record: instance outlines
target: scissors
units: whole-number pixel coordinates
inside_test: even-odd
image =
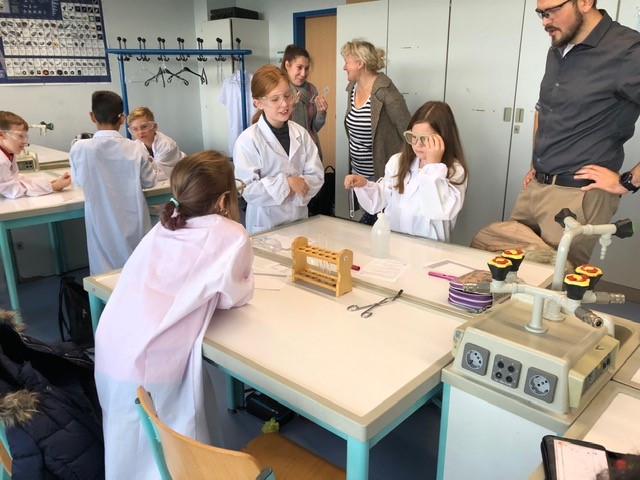
[[[351,305],[346,309],[349,311],[355,311],[365,309],[367,309],[359,315],[363,318],[368,318],[373,314],[372,310],[377,307],[394,301],[402,295],[403,291],[401,288],[395,296],[390,296],[385,298],[378,302],[369,305],[361,306],[355,305]]]

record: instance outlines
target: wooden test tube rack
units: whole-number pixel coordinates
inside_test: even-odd
[[[344,249],[338,252],[320,248],[316,246],[309,246],[307,237],[297,237],[292,243],[292,255],[293,259],[292,274],[292,282],[303,281],[334,291],[336,298],[351,291],[353,287],[351,272],[351,267],[353,263],[353,252],[348,249]],[[307,262],[308,257],[315,258],[328,263],[336,265],[337,274],[325,273],[310,267]]]

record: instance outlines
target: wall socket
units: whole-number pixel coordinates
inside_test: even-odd
[[[463,356],[461,364],[462,368],[463,368],[479,375],[484,376],[486,373],[489,361],[490,352],[486,349],[471,343],[467,343],[464,347]]]
[[[496,355],[494,360],[491,378],[495,381],[514,389],[518,386],[519,379],[522,367],[522,364],[518,361],[509,358],[502,355]]]

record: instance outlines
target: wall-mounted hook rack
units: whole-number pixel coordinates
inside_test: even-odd
[[[139,41],[139,46],[140,50],[146,50],[146,39],[142,37],[137,37],[138,43]],[[137,56],[136,55],[136,59],[140,61],[149,61],[150,57],[145,54],[141,54]]]
[[[201,51],[204,49],[203,42],[204,44],[204,40],[202,38],[198,37],[196,40],[198,45],[198,50]],[[197,56],[197,60],[201,62],[205,62],[208,60],[204,55],[200,54]]]
[[[223,49],[222,48],[223,40],[219,37],[217,37],[216,40],[218,47],[219,50]],[[222,61],[222,62],[226,61],[226,58],[224,57],[225,56],[219,55],[214,58],[217,61]]]
[[[157,37],[160,53],[157,59],[161,61],[167,61],[170,59],[164,54],[165,46],[165,39],[161,37]]]
[[[177,39],[178,45],[178,49],[180,50],[184,50],[184,42],[185,42],[184,38],[178,37]],[[179,61],[183,62],[188,60],[189,59],[189,55],[184,55],[186,54],[182,53],[175,58]]]

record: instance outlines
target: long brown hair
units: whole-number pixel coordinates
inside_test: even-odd
[[[465,160],[458,129],[451,109],[448,104],[438,101],[429,101],[420,107],[414,114],[409,122],[407,130],[411,130],[415,124],[428,122],[436,133],[442,137],[445,145],[445,150],[441,162],[446,165],[448,169],[447,178],[451,178],[454,173],[454,162],[459,163],[464,171],[464,178],[459,182],[450,182],[454,184],[463,184],[467,177],[468,168]],[[411,164],[416,156],[411,145],[405,142],[400,153],[398,173],[396,177],[399,181],[395,187],[401,195],[404,190],[404,178],[410,171]]]
[[[288,75],[275,65],[271,64],[267,64],[259,68],[252,77],[251,86],[252,98],[258,100],[265,96],[275,88],[284,80],[288,86],[289,84],[289,80]],[[258,121],[262,113],[262,109],[258,109],[252,118],[252,124]]]
[[[233,165],[228,157],[216,151],[203,151],[188,156],[177,163],[172,172],[170,181],[173,198],[179,205],[170,201],[165,204],[160,219],[163,226],[171,230],[175,230],[185,226],[187,219],[217,213],[236,221],[239,219],[237,195]],[[227,195],[227,199],[225,209],[219,210],[218,202],[222,195]]]

